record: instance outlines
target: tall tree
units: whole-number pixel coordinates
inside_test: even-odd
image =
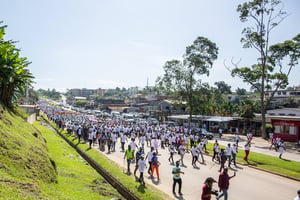
[[[233,93],[231,91],[231,86],[227,84],[223,81],[217,81],[219,82],[215,82],[214,85],[216,85],[219,90],[222,94],[229,94]]]
[[[13,106],[13,101],[17,100],[19,97],[24,95],[27,88],[31,87],[33,77],[31,73],[26,68],[30,63],[26,58],[19,55],[20,50],[15,47],[15,42],[10,40],[6,41],[4,40],[5,30],[6,26],[0,26],[0,69],[1,73],[0,74],[0,99],[6,106],[11,107]]]
[[[164,66],[164,73],[163,77],[158,77],[157,84],[160,88],[164,88],[169,94],[173,92],[178,95],[181,99],[188,102],[189,118],[191,120],[194,107],[193,106],[193,95],[195,90],[197,86],[201,86],[202,82],[199,76],[204,75],[209,75],[209,71],[212,67],[213,63],[217,58],[218,53],[218,49],[215,43],[204,37],[197,37],[193,44],[187,47],[184,55],[183,56],[183,61],[175,60],[167,61]]]
[[[266,139],[266,132],[265,125],[266,119],[265,115],[267,106],[270,100],[265,100],[265,89],[272,89],[274,93],[279,89],[287,86],[288,82],[288,76],[292,67],[296,64],[299,57],[295,53],[298,51],[297,40],[289,41],[287,47],[279,44],[271,46],[270,44],[271,31],[281,23],[286,18],[287,14],[281,10],[282,6],[281,0],[252,0],[239,5],[237,10],[240,14],[240,20],[243,22],[251,21],[253,25],[246,28],[242,31],[243,36],[241,40],[244,48],[254,48],[258,53],[257,65],[255,64],[250,67],[246,67],[238,68],[238,64],[232,63],[236,66],[231,72],[232,76],[237,76],[243,79],[243,81],[250,84],[252,88],[259,92],[260,98],[262,122],[262,137]],[[286,71],[283,70],[283,66],[277,69],[279,63],[283,58],[290,59],[289,65]]]

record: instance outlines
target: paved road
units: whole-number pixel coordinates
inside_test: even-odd
[[[279,156],[279,152],[275,152],[274,146],[272,150],[269,149],[270,145],[271,144],[267,141],[259,137],[254,137],[251,143],[251,151],[260,153],[277,157]],[[285,142],[286,148],[286,152],[285,150],[282,157],[289,160],[292,160],[300,162],[300,148],[295,145],[297,144],[289,142]],[[218,140],[221,145],[226,145],[229,143],[234,141],[234,135],[230,134],[225,134],[222,138],[222,140]],[[243,144],[244,146],[246,140],[246,136],[241,136],[240,135],[241,141],[239,146],[243,147]]]
[[[300,188],[300,182],[295,181],[265,172],[259,171],[249,167],[240,165],[237,168],[229,170],[229,175],[232,175],[235,169],[237,172],[237,176],[230,180],[229,197],[230,200],[263,200],[267,199],[278,200],[290,200],[296,195],[296,191]],[[208,176],[214,177],[217,181],[219,172],[218,173],[219,165],[211,161],[211,157],[205,155],[206,164],[196,164],[200,167],[194,168],[191,164],[191,154],[186,154],[184,160],[185,166],[181,169],[186,173],[182,175],[183,181],[183,189],[182,187],[183,196],[174,196],[172,193],[172,176],[171,171],[173,167],[168,161],[168,153],[167,149],[161,149],[159,152],[159,160],[162,164],[159,168],[161,180],[159,183],[155,178],[151,180],[147,173],[145,175],[146,184],[150,184],[165,192],[175,199],[190,200],[199,200],[201,195],[201,188],[204,181]],[[104,153],[103,154],[121,166],[124,166],[123,158],[124,152],[123,153],[118,145],[115,150],[117,151],[110,154]],[[179,159],[179,155],[174,155],[175,160]],[[218,189],[216,184],[215,184],[213,188]],[[228,143],[228,141],[220,141],[223,143]],[[134,169],[134,164],[132,164],[131,169]],[[150,148],[146,148],[146,153]],[[215,200],[215,197],[211,198]]]

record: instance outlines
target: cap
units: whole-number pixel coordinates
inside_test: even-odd
[[[300,194],[300,188],[297,192],[297,194]]]
[[[210,177],[208,177],[205,181],[204,183],[212,182],[216,182],[216,180],[214,178]]]

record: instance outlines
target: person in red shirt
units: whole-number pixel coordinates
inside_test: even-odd
[[[218,185],[220,190],[221,194],[216,197],[217,200],[221,198],[223,196],[224,196],[224,200],[227,200],[228,199],[228,195],[229,181],[230,179],[236,176],[236,174],[234,171],[234,175],[230,177],[229,178],[228,172],[228,168],[224,168],[223,172],[219,175]]]
[[[201,200],[211,200],[211,194],[213,194],[217,196],[218,195],[217,191],[212,190],[212,186],[215,181],[216,183],[215,179],[211,178],[213,177],[208,177],[205,181],[203,186],[202,187],[202,191]]]

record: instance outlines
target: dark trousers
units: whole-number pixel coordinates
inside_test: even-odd
[[[177,179],[174,179],[173,177],[173,193],[175,193],[175,189],[177,182],[179,186],[178,191],[180,193],[181,193],[182,181],[182,179],[181,178]]]

